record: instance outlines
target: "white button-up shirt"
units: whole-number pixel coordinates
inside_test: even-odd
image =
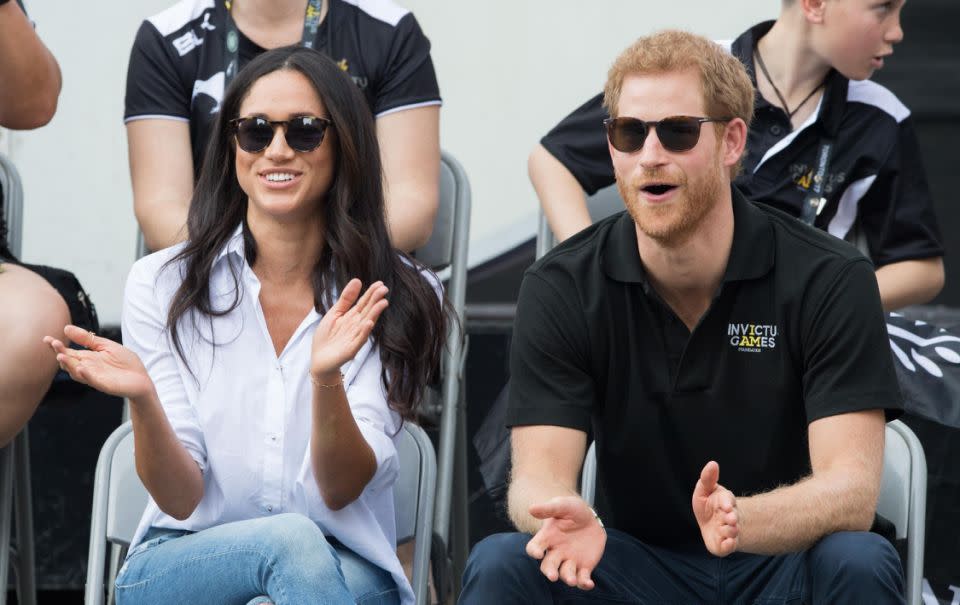
[[[347,398],[360,431],[375,454],[377,470],[360,497],[339,511],[331,511],[324,503],[313,475],[311,459],[312,387],[309,377],[312,337],[322,315],[311,309],[278,357],[269,334],[259,300],[260,282],[244,258],[243,236],[239,228],[214,262],[210,280],[211,303],[215,309],[227,309],[239,298],[237,307],[222,317],[206,318],[192,311],[184,315],[177,330],[190,369],[175,351],[165,322],[172,299],[182,280],[183,263],[163,267],[182,248],[182,244],[148,256],[133,264],[126,286],[122,322],[123,343],[140,357],[156,387],[161,404],[179,440],[199,465],[204,479],[204,496],[191,516],[182,522],[162,512],[151,497],[131,545],[136,546],[150,526],[198,531],[220,524],[286,512],[299,512],[316,522],[322,531],[394,576],[404,603],[413,603],[413,593],[397,558],[393,486],[399,471],[394,438],[401,418],[388,407],[382,382],[379,349],[369,340],[342,369]],[[233,275],[238,275],[239,292],[235,287]]]

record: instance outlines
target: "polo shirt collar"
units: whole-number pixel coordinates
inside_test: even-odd
[[[772,227],[766,214],[746,199],[736,187],[732,187],[732,197],[734,220],[734,236],[731,250],[724,276],[724,282],[754,279],[763,276],[772,268],[774,260],[774,244]],[[629,213],[624,210],[611,228],[602,250],[601,265],[606,275],[616,281],[639,284],[649,293],[650,286],[638,250],[635,224]]]
[[[835,70],[831,69],[826,78],[824,96],[820,103],[819,112],[816,119],[828,136],[835,137],[839,129],[845,107],[848,90],[849,80],[841,74]],[[755,90],[755,108],[771,106],[760,94],[757,85],[756,69],[754,61],[754,52],[758,40],[768,33],[776,21],[770,20],[754,25],[735,39],[731,45],[731,53],[740,60],[746,68]]]

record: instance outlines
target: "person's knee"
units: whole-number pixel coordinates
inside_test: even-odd
[[[43,278],[21,267],[5,264],[4,271],[0,276],[0,300],[6,301],[0,316],[0,334],[4,335],[0,348],[0,381],[4,386],[0,399],[0,445],[8,443],[28,420],[49,387],[58,368],[54,352],[41,339],[46,335],[63,337],[63,328],[70,320],[69,311],[64,300]]]
[[[869,532],[839,532],[825,537],[811,549],[809,556],[811,571],[819,582],[842,582],[857,585],[873,584],[879,581],[895,583],[902,586],[902,571],[898,554],[888,540],[877,534]]]
[[[329,558],[332,550],[324,535],[316,523],[304,515],[296,513],[283,513],[262,519],[264,535],[270,536],[276,556],[295,560],[302,557],[312,558],[321,557]]]

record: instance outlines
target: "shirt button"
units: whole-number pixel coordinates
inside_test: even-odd
[[[780,136],[782,132],[782,128],[778,125],[773,125],[770,129],[770,133],[774,136]]]
[[[273,435],[272,437],[271,435],[271,441],[276,442],[277,440],[277,436]]]
[[[272,505],[268,505],[266,508],[268,512],[272,512],[273,508]]]

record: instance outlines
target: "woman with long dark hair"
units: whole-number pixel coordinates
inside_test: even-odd
[[[60,364],[77,380],[130,400],[138,472],[151,497],[116,584],[118,603],[202,602],[207,603],[407,603],[414,597],[396,556],[392,486],[398,472],[394,438],[438,366],[446,318],[436,290],[437,279],[390,245],[385,222],[380,160],[373,119],[355,85],[326,56],[298,46],[264,52],[241,71],[228,89],[190,207],[187,242],[137,261],[128,279],[122,324],[125,347],[70,326],[65,333],[88,350],[75,351],[48,337]]]

